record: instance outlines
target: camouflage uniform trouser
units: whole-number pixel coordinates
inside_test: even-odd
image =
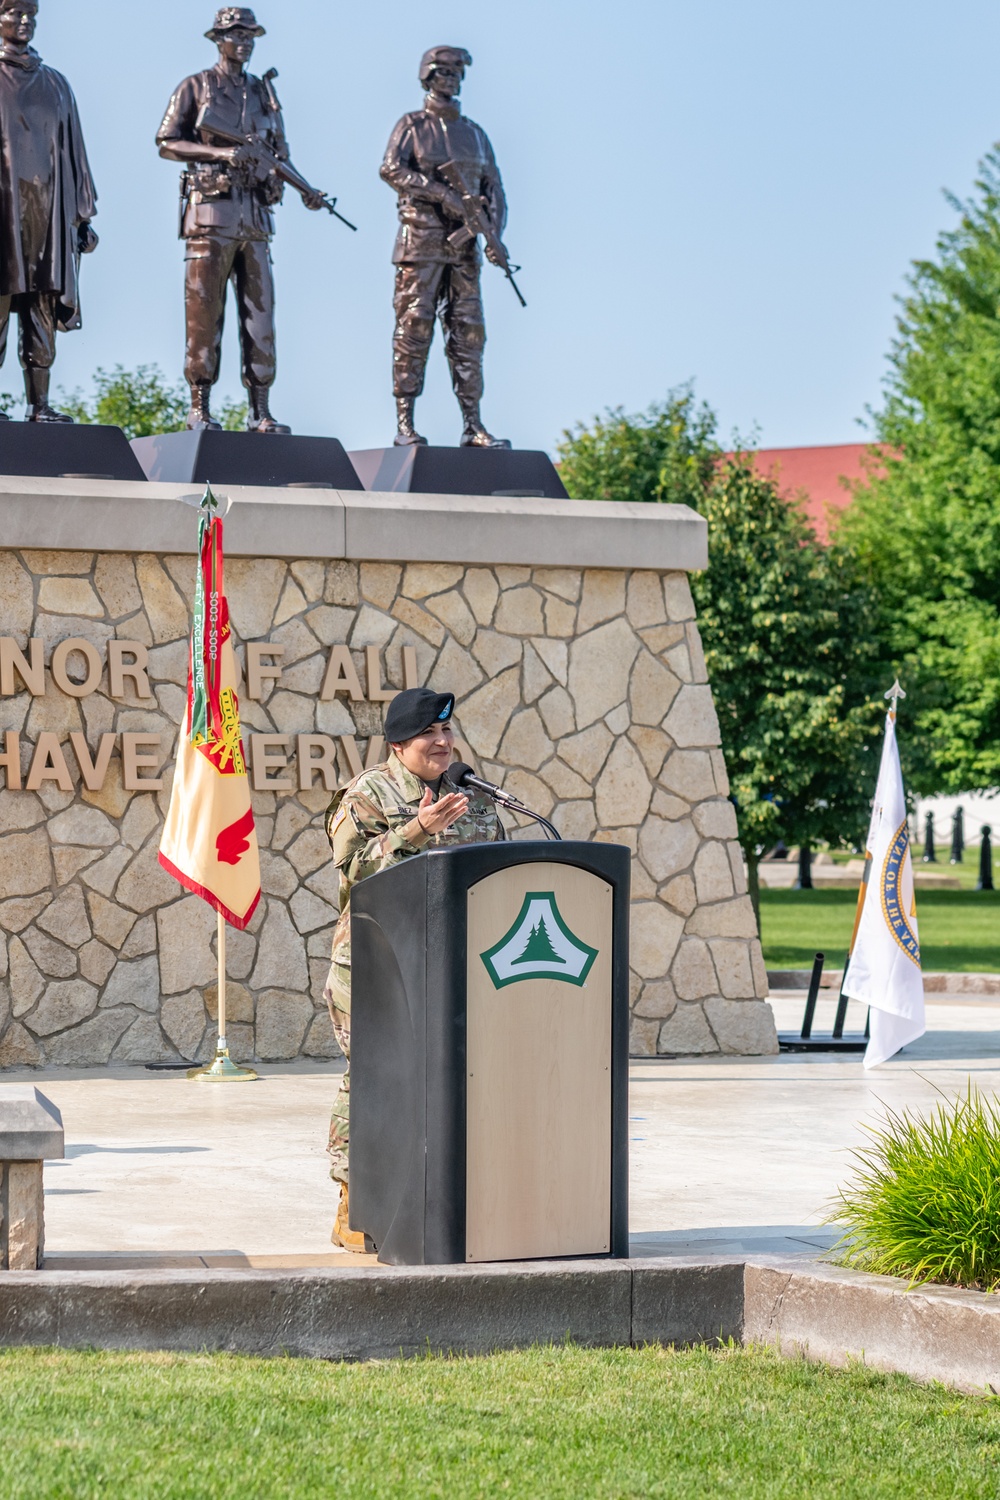
[[[228,286],[231,282],[236,294],[244,384],[267,388],[274,383],[276,368],[274,281],[269,244],[265,241],[219,239],[203,236],[186,241],[186,308],[187,342],[184,376],[190,384],[214,384],[218,379]]]
[[[347,1060],[347,1064],[332,1110],[328,1148],[331,1159],[330,1175],[334,1180],[347,1185],[349,1175],[350,1042],[351,1014],[350,981],[350,967],[332,962],[324,994],[330,1013],[336,1039]]]
[[[395,397],[418,397],[423,389],[425,368],[434,333],[435,318],[440,318],[454,391],[460,400],[480,401],[483,393],[483,352],[487,334],[480,291],[481,269],[477,259],[470,258],[454,263],[405,263],[397,266],[394,302],[396,321],[393,349]]]

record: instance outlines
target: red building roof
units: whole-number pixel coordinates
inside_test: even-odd
[[[755,459],[758,471],[774,480],[782,494],[790,498],[804,492],[806,514],[822,540],[828,536],[829,510],[843,511],[851,502],[851,493],[846,482],[866,479],[867,475],[866,462],[870,464],[871,444],[860,443],[806,447],[757,450]]]

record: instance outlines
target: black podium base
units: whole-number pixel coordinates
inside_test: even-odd
[[[132,448],[148,480],[178,483],[209,483],[271,487],[308,487],[358,491],[364,488],[340,441],[328,438],[254,434],[249,432],[186,431],[133,439]]]
[[[366,491],[380,492],[567,499],[567,493],[551,460],[542,451],[417,446],[354,451],[349,455]]]
[[[106,426],[10,421],[0,423],[0,472],[6,475],[57,478],[76,478],[144,481],[146,477],[122,430],[117,427]]]

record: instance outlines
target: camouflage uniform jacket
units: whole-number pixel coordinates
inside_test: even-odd
[[[505,832],[493,805],[484,795],[472,795],[466,814],[442,834],[420,835],[412,843],[402,831],[415,817],[427,785],[406,769],[392,751],[387,761],[361,774],[334,796],[325,822],[339,876],[339,920],[335,930],[331,956],[338,990],[349,996],[350,942],[350,892],[359,881],[430,847],[445,847],[504,840]]]
[[[448,236],[461,226],[446,214],[440,203],[421,195],[430,182],[441,183],[437,168],[450,161],[457,161],[485,199],[496,234],[502,235],[507,219],[507,206],[503,186],[490,141],[481,127],[464,115],[456,101],[444,105],[428,95],[423,109],[405,115],[394,128],[379,175],[399,194],[400,227],[392,258],[394,263],[446,263],[470,259],[478,265],[483,259],[477,241],[458,251],[449,244]]]

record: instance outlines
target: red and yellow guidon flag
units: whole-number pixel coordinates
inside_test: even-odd
[[[204,898],[232,926],[243,930],[251,920],[261,895],[260,861],[235,688],[237,677],[223,574],[223,523],[208,511],[216,502],[208,491],[199,532],[200,559],[195,599],[186,712],[181,732],[170,804],[159,852],[160,864],[190,891]]]

